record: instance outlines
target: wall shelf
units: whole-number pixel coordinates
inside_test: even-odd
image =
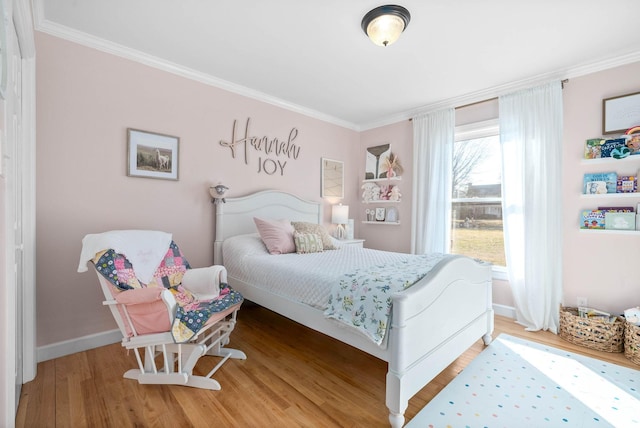
[[[379,221],[362,221],[362,224],[370,224],[385,225],[389,225],[393,226],[401,224],[400,223],[400,221],[395,222]]]
[[[597,198],[640,198],[640,192],[635,192],[631,193],[614,193],[592,194],[581,194],[582,199],[583,198],[590,198],[588,199]]]
[[[372,183],[389,181],[394,182],[401,181],[402,179],[401,175],[396,177],[386,178],[370,179],[366,179],[362,180],[363,183],[367,183],[371,182]]]
[[[602,229],[584,229],[580,228],[579,230],[581,233],[585,233],[587,234],[591,233],[596,234],[610,234],[631,235],[640,235],[640,231],[636,230],[624,230]]]
[[[592,165],[597,164],[603,164],[620,163],[622,164],[635,161],[640,161],[640,155],[632,155],[625,158],[619,159],[609,157],[605,158],[587,159],[582,158],[581,163],[584,164],[588,164]]]

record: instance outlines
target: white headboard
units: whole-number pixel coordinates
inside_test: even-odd
[[[293,221],[301,221],[322,224],[322,203],[304,200],[292,194],[275,190],[265,190],[242,197],[234,198],[226,198],[226,204],[219,200],[215,203],[216,211],[216,220],[214,250],[214,264],[222,264],[222,255],[221,250],[224,239],[237,235],[257,232],[253,218],[257,217],[265,219],[285,219]]]

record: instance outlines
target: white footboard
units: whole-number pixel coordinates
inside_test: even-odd
[[[491,268],[466,257],[448,256],[423,279],[405,291],[394,297],[392,324],[387,348],[382,348],[349,329],[338,327],[336,323],[325,318],[322,311],[269,292],[261,287],[241,281],[230,272],[228,282],[246,298],[305,325],[369,353],[388,362],[386,400],[392,426],[399,427],[404,424],[404,415],[409,399],[481,337],[488,343],[493,329],[493,318],[491,288]],[[253,216],[276,219],[282,218],[319,223],[322,219],[322,206],[319,202],[305,201],[293,195],[277,191],[265,191],[243,197],[216,201],[216,233],[214,254],[216,264],[223,264],[222,244],[225,239],[236,235],[255,232]]]
[[[401,427],[404,423],[404,413],[408,404],[408,400],[479,339],[483,338],[487,344],[493,331],[493,324],[491,268],[489,264],[481,264],[465,257],[451,256],[436,267],[423,279],[405,291],[394,296],[392,326],[389,342],[389,366],[387,375],[386,402],[390,412],[389,419],[393,427]]]

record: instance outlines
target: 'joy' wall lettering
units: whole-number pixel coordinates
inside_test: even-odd
[[[266,136],[260,137],[249,135],[250,118],[247,118],[245,126],[244,136],[237,136],[237,120],[234,120],[233,125],[231,139],[230,141],[220,140],[220,145],[231,149],[232,158],[236,158],[236,147],[243,150],[245,164],[249,164],[250,152],[249,148],[252,148],[259,153],[258,159],[257,172],[272,175],[279,171],[282,176],[288,159],[297,159],[301,150],[294,142],[298,134],[297,128],[292,128],[286,140],[279,140],[278,137],[270,139]]]

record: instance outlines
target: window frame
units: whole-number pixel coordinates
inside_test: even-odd
[[[499,136],[499,119],[492,119],[488,120],[461,125],[455,127],[454,136],[454,143],[474,139],[498,135]],[[508,281],[507,266],[498,266],[492,265],[492,275],[493,279]],[[452,198],[451,201],[452,206],[454,202],[465,202],[465,199],[472,200],[476,200],[478,199],[464,198]],[[487,200],[500,201],[502,202],[502,198],[486,198]]]

